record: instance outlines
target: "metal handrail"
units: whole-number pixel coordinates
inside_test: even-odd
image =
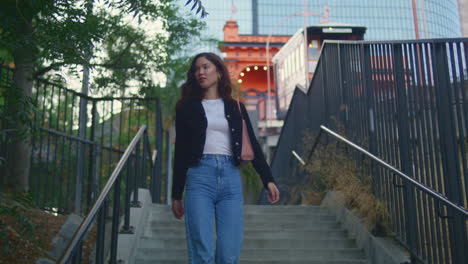
[[[92,208],[73,235],[71,240],[67,246],[64,252],[57,263],[63,264],[67,263],[70,259],[75,248],[82,239],[99,211],[115,182],[119,176],[125,164],[128,160],[132,152],[143,135],[146,135],[147,126],[143,125],[139,130],[126,149],[124,153],[110,177],[105,186],[98,197]],[[155,160],[154,156],[150,159],[152,168],[155,164]],[[151,151],[149,145],[147,148],[150,153]],[[143,141],[147,144],[149,144],[148,141]],[[113,217],[119,217],[114,215]]]
[[[425,192],[434,198],[439,200],[449,207],[454,209],[461,213],[466,217],[468,217],[468,212],[465,208],[453,203],[441,194],[436,192],[436,191],[414,179],[372,154],[366,150],[335,132],[322,125],[321,124],[319,134],[315,140],[313,147],[309,156],[309,160],[322,134],[321,132],[324,131],[345,143],[364,154],[385,167],[389,169],[398,175],[403,179],[409,182],[421,190]],[[300,158],[296,153],[295,158]]]

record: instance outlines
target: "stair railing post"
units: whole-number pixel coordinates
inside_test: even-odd
[[[132,154],[133,154],[133,158],[131,154],[130,156],[127,165],[126,181],[125,186],[125,193],[124,216],[124,224],[121,230],[120,229],[120,233],[125,234],[133,234],[134,227],[130,225],[130,206],[131,192],[133,188],[133,184],[130,182],[132,177],[133,181],[135,181],[135,176],[137,175],[133,175],[132,172],[135,172],[134,167],[135,166],[136,166],[137,155],[136,153],[139,146],[140,141],[138,141],[136,145],[136,147]]]
[[[114,186],[114,192],[112,214],[112,221],[111,242],[110,255],[110,259],[109,263],[112,264],[117,264],[117,256],[118,234],[118,230],[120,215],[120,204],[121,182],[122,174],[120,174],[117,178],[115,183]],[[127,163],[125,166],[128,166],[128,160]]]
[[[104,252],[105,232],[105,228],[106,214],[105,216],[106,210],[107,202],[105,201],[99,211],[97,222],[97,231],[96,252],[96,264],[103,264],[104,262]]]
[[[147,186],[147,173],[148,173],[147,169],[147,165],[148,161],[151,162],[151,157],[147,155],[150,150],[148,148],[149,144],[148,137],[148,133],[146,129],[143,138],[144,145],[143,146],[142,164],[141,163],[142,168],[142,172],[140,176],[141,178],[141,182],[140,187],[145,188],[150,186]]]
[[[136,151],[135,168],[135,174],[133,178],[133,200],[131,204],[132,207],[139,207],[141,206],[139,201],[138,200],[138,192],[140,176],[140,173],[142,173],[141,167],[140,148],[140,143],[142,140],[143,144],[143,148],[145,148],[144,139],[144,134],[143,137],[137,142],[135,153]],[[143,156],[144,158],[144,154],[143,152]],[[146,129],[145,132],[146,134]]]

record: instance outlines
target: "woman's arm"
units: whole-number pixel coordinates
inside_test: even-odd
[[[176,113],[176,130],[175,149],[173,171],[172,197],[175,200],[181,200],[185,184],[186,178],[187,169],[188,169],[186,164],[187,160],[186,156],[188,144],[187,141],[187,130],[184,123],[185,117],[184,111],[183,111],[181,106]]]
[[[272,176],[270,167],[267,163],[262,150],[255,136],[251,122],[244,104],[241,104],[242,114],[246,122],[249,138],[251,142],[254,153],[254,159],[252,163],[255,169],[260,176],[263,183],[264,187],[267,191],[267,198],[270,203],[275,203],[279,201],[280,197],[280,193]]]
[[[254,153],[254,158],[252,164],[255,169],[260,176],[265,189],[269,191],[268,184],[270,182],[276,183],[275,182],[272,176],[271,170],[265,158],[262,150],[255,136],[251,122],[249,116],[245,107],[243,103],[241,103],[242,114],[246,123],[250,140]]]

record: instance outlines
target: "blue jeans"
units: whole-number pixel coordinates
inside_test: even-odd
[[[190,264],[237,264],[239,260],[242,245],[243,233],[243,204],[242,187],[239,168],[235,167],[233,157],[225,155],[204,154],[200,162],[197,166],[188,169],[184,203],[185,219],[188,255]],[[214,220],[216,220],[216,252],[214,252]]]

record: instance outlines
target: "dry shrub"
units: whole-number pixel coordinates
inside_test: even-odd
[[[33,204],[29,195],[19,193],[13,197],[9,193],[8,195],[0,194],[0,264],[16,264],[35,263],[38,258],[50,258],[45,252],[52,250],[52,244],[54,237],[58,234],[60,229],[67,219],[68,215],[56,215],[42,210]],[[94,226],[90,231],[88,237],[83,246],[83,264],[89,263],[88,259],[95,244],[96,238],[96,227]]]
[[[353,150],[344,149],[344,144],[336,145],[339,143],[331,141],[326,144],[319,144],[310,160],[305,165],[301,167],[300,171],[304,176],[300,183],[291,189],[295,191],[295,195],[301,195],[300,199],[303,204],[319,204],[327,191],[332,190],[337,191],[343,195],[347,208],[355,212],[361,217],[368,228],[376,235],[391,235],[389,215],[384,203],[376,198],[372,191],[372,179],[369,174],[370,162],[368,158],[358,162],[352,158]],[[303,145],[310,148],[315,140],[311,140],[313,137],[309,131],[306,131],[303,138],[304,140]]]

